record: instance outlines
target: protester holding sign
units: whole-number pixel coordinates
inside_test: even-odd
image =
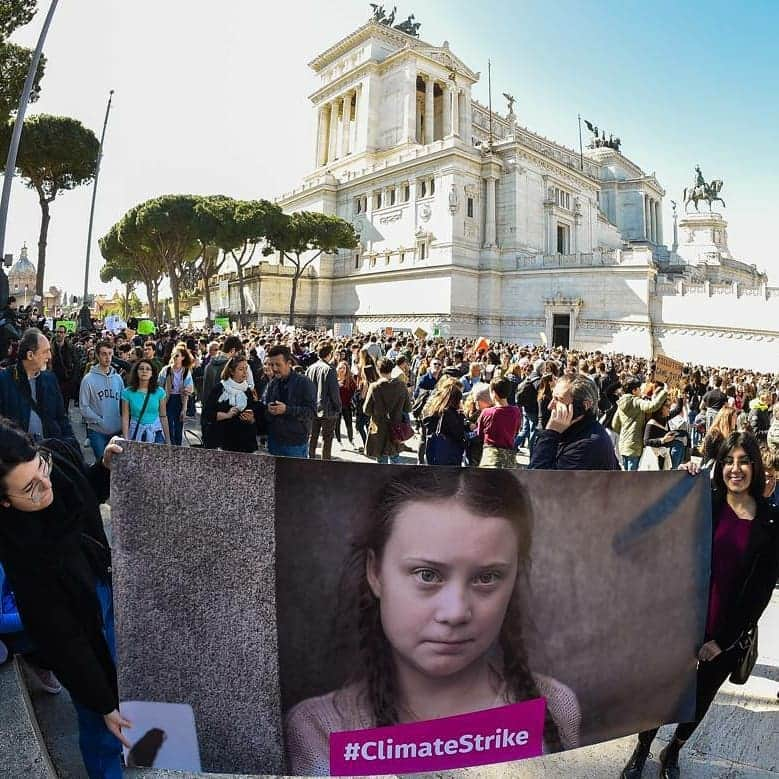
[[[297,775],[327,775],[329,771],[329,735],[335,731],[355,730],[448,717],[544,696],[547,704],[544,732],[545,750],[550,752],[579,745],[580,712],[577,698],[569,688],[554,679],[533,674],[527,666],[518,607],[517,578],[529,558],[532,535],[532,517],[524,489],[506,472],[443,468],[409,468],[385,485],[374,507],[354,539],[341,588],[342,635],[359,636],[362,664],[348,684],[333,693],[303,701],[291,710],[287,719],[287,752],[290,769]]]
[[[732,433],[722,444],[718,453],[712,481],[712,511],[713,533],[710,592],[704,641],[698,653],[697,694],[695,720],[679,725],[670,744],[660,752],[661,778],[669,779],[679,776],[678,753],[703,719],[720,687],[731,674],[740,673],[734,681],[744,684],[752,669],[745,662],[756,635],[757,623],[770,600],[779,575],[779,517],[764,495],[766,484],[765,470],[757,441],[751,433]],[[657,729],[641,732],[636,749],[622,773],[623,779],[639,779]],[[699,467],[690,464],[688,472],[696,474]]]
[[[63,440],[45,439],[36,447],[24,432],[8,421],[0,418],[0,559],[14,592],[24,627],[39,656],[70,691],[78,716],[81,751],[90,779],[122,779],[121,742],[128,746],[121,729],[130,725],[119,713],[115,664],[110,550],[103,528],[99,504],[109,496],[109,471],[113,456],[123,450],[112,440],[104,449],[102,457],[87,471],[79,453]]]

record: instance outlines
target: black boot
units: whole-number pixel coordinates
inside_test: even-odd
[[[647,737],[648,734],[643,733],[639,734],[639,740],[630,758],[624,767],[620,775],[620,779],[640,779],[647,759],[650,755],[650,749],[654,732],[652,732],[652,737]]]
[[[660,752],[659,758],[660,764],[660,770],[659,775],[660,779],[679,779],[680,775],[680,770],[678,764],[678,756],[681,749],[685,742],[675,738]]]

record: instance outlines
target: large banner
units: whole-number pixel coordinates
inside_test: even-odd
[[[129,443],[112,476],[112,515],[120,697],[124,701],[187,705],[193,711],[203,771],[238,773],[371,774],[447,769],[513,760],[620,737],[658,724],[688,720],[694,711],[696,652],[703,638],[710,560],[710,501],[708,480],[681,473],[649,473],[505,471],[310,461]]]

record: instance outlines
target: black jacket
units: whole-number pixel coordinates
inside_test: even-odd
[[[739,585],[725,605],[713,638],[723,651],[731,648],[745,632],[755,626],[770,601],[779,576],[779,520],[776,509],[772,508],[766,500],[760,500],[738,578]],[[726,497],[714,488],[712,494],[712,527],[714,533]]]
[[[611,439],[608,434],[592,413],[588,412],[583,418],[572,425],[562,434],[546,429],[540,430],[536,437],[529,468],[551,470],[555,469],[576,470],[621,470]]]
[[[109,494],[109,473],[99,462],[87,469],[78,453],[62,440],[45,439],[40,446],[52,452],[54,500],[50,507],[34,512],[22,512],[12,508],[0,508],[0,559],[14,593],[23,624],[44,664],[54,672],[76,701],[101,714],[106,714],[119,707],[115,667],[102,631],[102,613],[95,589],[96,580],[110,581],[110,550],[103,529],[99,505]]]
[[[238,417],[217,422],[217,412],[228,412],[231,404],[227,401],[218,401],[224,390],[223,384],[220,380],[212,389],[210,394],[204,405],[203,413],[208,421],[207,433],[208,441],[208,448],[220,448],[227,451],[248,452],[257,452],[257,421],[263,410],[262,405],[254,399],[250,392],[246,392],[247,401],[246,410],[253,411],[255,418],[255,423],[244,422]]]
[[[283,415],[273,415],[268,411],[266,415],[268,434],[277,443],[283,445],[300,445],[307,442],[310,436],[313,418],[316,410],[316,386],[307,376],[292,371],[286,379],[274,378],[269,384],[266,390],[264,400],[266,408],[274,401],[281,401],[288,407]]]

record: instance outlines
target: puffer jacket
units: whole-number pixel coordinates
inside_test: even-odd
[[[612,423],[612,429],[619,434],[619,443],[618,448],[620,456],[633,457],[640,457],[644,448],[643,437],[646,418],[664,405],[667,395],[667,390],[663,389],[656,393],[651,399],[643,399],[627,393],[618,399],[617,410]]]

